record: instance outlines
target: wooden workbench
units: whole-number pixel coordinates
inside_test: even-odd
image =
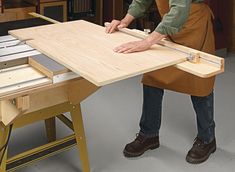
[[[1,78],[0,88],[0,147],[6,148],[0,151],[0,158],[3,157],[0,167],[0,172],[14,171],[30,164],[34,162],[61,152],[67,150],[72,147],[77,145],[81,158],[83,171],[89,172],[89,162],[80,106],[80,102],[99,88],[78,75],[72,72],[63,66],[50,59],[28,45],[20,44],[20,41],[11,36],[5,36],[0,38],[0,80]],[[45,121],[46,130],[48,138],[48,143],[39,147],[21,153],[12,157],[8,157],[8,148],[6,144],[9,140],[9,136],[12,129],[23,127],[41,120]],[[75,132],[74,133],[59,140],[56,139],[56,118],[63,122],[68,127]],[[63,114],[68,112],[70,113],[72,121]]]

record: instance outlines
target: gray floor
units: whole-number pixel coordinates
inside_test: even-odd
[[[140,158],[130,159],[123,158],[122,151],[125,144],[135,138],[135,135],[138,130],[138,124],[141,112],[142,100],[142,88],[140,82],[140,76],[106,86],[102,88],[82,103],[83,116],[89,151],[90,164],[92,172],[150,172],[154,171],[181,172],[196,172],[200,171],[229,172],[235,172],[235,90],[235,55],[230,55],[226,60],[226,72],[217,77],[215,92],[215,118],[217,126],[216,131],[218,148],[208,161],[200,165],[191,165],[185,162],[185,155],[190,148],[196,135],[195,118],[189,96],[168,91],[165,93],[164,102],[163,117],[160,140],[161,140],[161,146],[158,150],[149,151]],[[64,172],[81,172],[81,166],[77,149],[74,148],[69,151],[55,156],[19,171],[34,172],[42,171],[47,172],[51,171]],[[13,134],[10,145],[11,154],[17,153],[30,147],[36,146],[45,142],[45,135],[43,122],[17,130]],[[58,122],[58,138],[70,132]]]

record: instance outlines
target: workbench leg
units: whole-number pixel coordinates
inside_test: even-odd
[[[80,157],[82,164],[83,172],[90,172],[89,161],[87,148],[85,135],[84,130],[84,129],[80,104],[73,106],[73,109],[71,110],[71,114],[74,130],[76,138],[78,148],[80,153]]]
[[[45,124],[47,136],[48,142],[51,142],[56,141],[56,122],[55,117],[53,117],[45,120]]]
[[[0,148],[4,147],[7,141],[9,135],[10,127],[11,126],[7,126],[7,127],[1,124],[0,125]],[[2,161],[0,163],[1,163],[0,165],[1,169],[0,167],[0,172],[6,172],[7,158],[7,150],[8,152],[7,148],[8,149],[7,147],[4,153],[4,148],[0,153],[0,158],[2,158]]]

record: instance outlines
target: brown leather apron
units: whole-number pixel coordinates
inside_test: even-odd
[[[212,22],[212,17],[213,15],[209,7],[204,3],[192,3],[188,20],[184,25],[180,32],[175,35],[168,37],[173,41],[179,44],[212,54],[215,54],[214,36]],[[214,86],[215,77],[207,78],[201,78],[191,74],[185,72],[180,70],[175,67],[171,66],[145,74],[142,80],[143,84],[150,86],[174,91],[188,94],[196,96],[205,96],[209,95],[212,91]],[[163,17],[169,10],[169,4],[167,0],[156,0],[157,6],[159,12]]]

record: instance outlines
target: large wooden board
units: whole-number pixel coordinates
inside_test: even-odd
[[[78,21],[43,26],[11,31],[8,33],[21,40],[28,40],[26,43],[34,48],[78,74],[98,86],[100,86],[141,74],[176,64],[186,60],[185,54],[174,51],[159,45],[154,45],[149,51],[127,54],[114,53],[113,49],[117,46],[128,41],[135,41],[140,39],[120,32],[112,34],[105,34],[105,28],[82,20]]]

